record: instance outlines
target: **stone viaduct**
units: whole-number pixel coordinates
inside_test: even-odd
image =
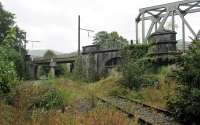
[[[29,54],[26,59],[27,60],[26,63],[27,70],[29,73],[30,79],[38,79],[37,77],[38,67],[41,65],[49,66],[50,70],[51,71],[53,76],[55,75],[55,68],[57,65],[58,64],[67,63],[65,64],[69,63],[70,65],[70,71],[71,73],[74,67],[75,57],[73,56],[66,57],[62,57],[58,56],[53,58],[41,58],[43,57],[37,58],[32,58]]]
[[[98,79],[104,75],[108,72],[109,72],[112,67],[118,64],[119,64],[121,56],[120,55],[120,49],[106,49],[108,50],[102,49],[96,45],[89,45],[91,46],[87,46],[83,47],[83,50],[80,57],[81,60],[80,60],[83,71],[83,72],[87,78],[88,79],[95,80],[93,79]],[[59,56],[57,56],[53,58],[31,58],[29,55],[27,58],[27,69],[29,72],[31,79],[37,79],[38,66],[43,65],[48,65],[53,75],[55,75],[55,68],[57,64],[70,64],[70,72],[74,72],[73,71],[76,66],[76,64],[75,66],[78,56],[79,55],[68,56],[62,57],[58,55]]]

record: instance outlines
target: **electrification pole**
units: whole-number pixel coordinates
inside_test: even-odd
[[[81,28],[80,23],[80,15],[78,15],[78,56],[80,56],[80,31],[83,30],[88,32],[88,36],[89,36],[89,32],[94,32],[94,30],[87,29],[83,28]]]
[[[78,17],[78,56],[80,56],[80,14]]]

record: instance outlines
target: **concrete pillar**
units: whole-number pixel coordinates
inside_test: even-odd
[[[29,64],[28,71],[29,71],[29,75],[30,75],[29,79],[33,80],[37,80],[37,72],[38,66],[35,64]]]
[[[55,78],[55,69],[56,68],[52,67],[50,69],[51,76],[54,78]]]
[[[50,66],[50,69],[51,77],[55,78],[55,72],[56,62],[52,61],[54,60],[52,58],[49,66]]]
[[[70,63],[70,73],[72,73],[74,69],[74,63]]]
[[[36,76],[37,72],[37,65],[33,63],[32,59],[30,55],[26,55],[25,58],[25,66],[26,78],[24,79],[31,80],[36,80],[37,78],[37,74]]]

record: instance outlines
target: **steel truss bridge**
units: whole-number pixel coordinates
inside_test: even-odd
[[[185,26],[187,27],[192,34],[193,35],[193,39],[197,39],[197,34],[190,25],[188,21],[185,18],[186,15],[192,13],[200,12],[200,0],[183,0],[185,1],[181,1],[170,3],[149,7],[140,9],[139,12],[139,14],[135,21],[136,23],[136,43],[139,43],[139,38],[138,25],[141,21],[142,25],[142,42],[147,43],[148,38],[151,34],[154,28],[155,30],[155,31],[163,29],[166,22],[169,17],[173,17],[171,19],[172,24],[171,28],[174,32],[175,30],[175,16],[179,16],[181,18],[182,22],[182,33],[183,47],[183,51],[185,51]],[[145,21],[146,21],[149,20],[151,21],[151,25],[148,28],[147,34],[146,35],[145,26]]]

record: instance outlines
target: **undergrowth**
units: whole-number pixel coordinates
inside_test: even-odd
[[[129,98],[136,99],[145,103],[161,107],[165,107],[167,98],[175,93],[176,84],[172,81],[167,83],[166,76],[170,71],[170,67],[162,67],[159,71],[151,75],[155,75],[159,81],[158,80],[158,84],[154,84],[153,86],[145,86],[141,89],[137,90],[133,90],[125,88],[120,82],[122,75],[114,70],[111,73],[108,77],[104,78],[97,82],[93,83],[83,83],[71,80],[68,78],[62,78],[38,81],[34,82],[25,82],[19,86],[14,90],[6,97],[5,101],[0,101],[0,125],[45,125],[78,125],[82,124],[87,125],[91,125],[96,123],[98,125],[135,125],[137,120],[131,121],[123,114],[119,112],[115,109],[103,107],[98,105],[97,100],[95,100],[94,96],[106,97],[107,96],[120,95],[125,96]]]
[[[92,93],[98,96],[107,96],[120,95],[125,96],[128,98],[135,99],[144,103],[155,106],[159,107],[166,108],[166,104],[169,97],[175,95],[177,87],[176,81],[172,80],[168,78],[168,75],[171,74],[171,70],[173,66],[164,66],[154,71],[148,71],[152,73],[151,76],[157,80],[157,82],[153,84],[149,85],[149,82],[147,85],[149,86],[143,86],[141,89],[137,90],[132,90],[127,88],[120,84],[120,82],[122,75],[119,73],[115,71],[112,72],[109,76],[109,77],[103,79],[95,83],[87,85],[87,89]]]

